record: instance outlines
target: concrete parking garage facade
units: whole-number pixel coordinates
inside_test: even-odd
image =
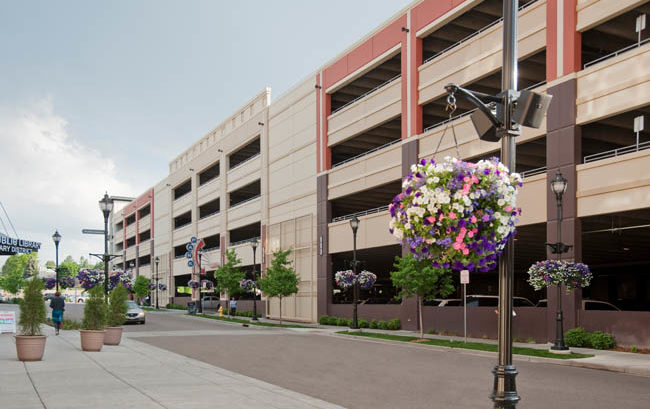
[[[282,314],[295,321],[314,322],[322,315],[351,316],[351,300],[334,287],[333,274],[351,260],[352,240],[349,218],[359,216],[358,257],[379,277],[377,287],[362,294],[361,317],[384,319],[400,318],[404,328],[416,329],[417,306],[414,300],[397,300],[388,276],[395,256],[403,254],[401,247],[389,233],[387,203],[399,191],[401,178],[417,159],[455,155],[453,139],[448,135],[439,143],[445,128],[453,126],[458,137],[460,156],[467,161],[498,155],[499,144],[480,141],[469,120],[470,106],[461,103],[450,121],[445,110],[445,84],[452,82],[484,92],[497,93],[500,89],[502,22],[500,0],[427,0],[414,2],[272,102],[270,89],[264,89],[169,163],[169,175],[114,217],[112,227],[126,232],[113,235],[114,245],[138,263],[138,274],[152,275],[151,259],[160,256],[159,273],[169,288],[166,299],[182,302],[187,299],[174,288],[190,278],[182,250],[192,235],[209,241],[204,268],[210,270],[223,260],[226,250],[235,249],[246,271],[252,271],[253,255],[249,240],[260,237],[256,258],[258,271],[264,271],[275,249],[293,249],[293,261],[301,281],[298,294],[283,301]],[[633,21],[650,9],[648,1],[564,0],[520,1],[518,41],[519,87],[552,94],[553,102],[541,129],[524,128],[517,140],[517,171],[525,175],[518,201],[523,210],[515,250],[515,295],[537,302],[546,299],[546,307],[515,307],[514,334],[523,339],[549,340],[554,338],[555,291],[535,293],[525,281],[528,265],[550,256],[543,244],[556,238],[556,207],[548,183],[559,169],[569,182],[564,199],[563,240],[573,248],[563,257],[591,264],[595,277],[591,288],[564,296],[565,329],[580,326],[613,332],[620,344],[650,346],[650,258],[647,254],[650,215],[649,132],[634,133],[634,119],[650,112],[650,48],[645,30],[638,36]],[[424,306],[425,328],[461,333],[463,311],[457,307]],[[470,335],[494,337],[497,325],[493,307],[473,307],[468,313]],[[496,273],[473,273],[468,294],[496,295]],[[597,311],[585,309],[584,299],[606,301],[623,311]],[[278,315],[278,301],[264,302],[269,317]],[[146,248],[147,217],[150,221],[150,245]],[[125,221],[134,214],[138,223],[133,227]],[[139,210],[151,207],[140,223]]]

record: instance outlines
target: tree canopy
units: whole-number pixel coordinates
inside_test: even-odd
[[[12,294],[17,294],[24,284],[24,278],[25,270],[31,257],[31,254],[20,254],[8,257],[3,266],[0,275],[0,287]]]
[[[151,280],[141,275],[137,276],[133,285],[133,291],[137,298],[143,298],[147,296],[150,292],[148,285],[150,284]]]
[[[267,268],[266,274],[259,281],[259,285],[262,291],[269,297],[279,297],[280,303],[280,323],[282,319],[281,306],[282,308],[282,298],[289,296],[298,292],[299,279],[288,258],[292,250],[278,250],[273,253],[273,259],[269,268]]]
[[[245,277],[245,273],[241,271],[240,267],[241,261],[234,250],[228,250],[226,253],[226,262],[215,270],[214,275],[216,280],[215,287],[219,292],[227,292],[229,296],[238,292],[241,291],[240,286],[241,280]]]

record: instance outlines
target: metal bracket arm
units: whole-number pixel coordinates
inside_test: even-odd
[[[494,96],[478,92],[474,92],[466,89],[455,84],[447,84],[444,89],[450,94],[458,94],[463,97],[469,102],[483,112],[489,119],[496,129],[502,125],[492,111],[483,101],[484,100],[488,102],[495,102],[499,104],[503,104],[503,98],[498,96]]]

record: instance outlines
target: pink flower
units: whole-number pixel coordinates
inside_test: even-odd
[[[508,212],[512,211],[512,206],[509,205],[505,207],[506,212]]]
[[[469,253],[469,249],[465,248],[463,248],[462,251],[463,255],[468,255]]]
[[[449,212],[448,216],[451,220],[456,219],[456,214],[453,212]]]
[[[461,227],[460,232],[461,235],[465,235],[467,233],[467,229],[465,227]]]
[[[463,182],[469,182],[470,180],[471,179],[467,176],[465,176],[463,180],[465,181]]]
[[[462,192],[465,196],[466,195],[469,193],[470,189],[470,185],[468,184],[464,184],[463,187]]]
[[[439,216],[439,217],[438,221],[442,221],[444,217],[445,216],[441,213]]]
[[[455,242],[452,246],[455,250],[457,250],[461,249],[461,244],[459,242]]]
[[[471,223],[475,223],[477,222],[477,218],[475,216],[471,216],[470,221]]]
[[[468,237],[472,238],[474,235],[474,233],[475,232],[471,231],[467,234],[468,236]]]
[[[427,216],[427,220],[429,223],[433,223],[432,224],[436,222],[436,221],[435,217],[431,216],[429,216],[428,218]]]
[[[478,178],[474,175],[472,175],[472,182],[476,184],[480,183],[479,182]]]
[[[455,240],[457,243],[461,243],[462,242],[464,237],[460,235],[458,235]]]

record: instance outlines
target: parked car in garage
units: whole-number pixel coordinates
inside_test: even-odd
[[[217,295],[207,295],[202,297],[202,308],[205,309],[218,309],[220,305],[220,297]]]
[[[132,323],[145,324],[146,318],[145,313],[135,301],[129,300],[127,302],[126,323]]]
[[[621,309],[614,305],[608,302],[598,300],[584,299],[582,301],[582,310],[590,310],[613,311],[621,311]],[[547,307],[547,299],[543,299],[538,302],[536,306],[543,308]]]

